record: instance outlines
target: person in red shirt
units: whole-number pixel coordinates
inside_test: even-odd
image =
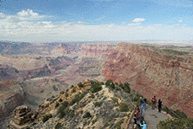
[[[137,107],[137,112],[140,112],[140,109],[138,104]]]
[[[156,105],[156,100],[157,102],[156,97],[157,96],[153,96],[151,100],[152,104],[152,109],[154,109]]]

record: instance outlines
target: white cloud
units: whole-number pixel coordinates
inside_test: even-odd
[[[180,23],[184,21],[182,20],[177,21]]]
[[[41,15],[40,15],[37,13],[33,12],[33,10],[28,9],[26,10],[22,10],[19,12],[18,12],[16,16],[22,20],[38,20],[42,19],[49,16]]]
[[[5,19],[6,18],[6,14],[5,16],[4,14],[0,12],[0,19]]]
[[[83,21],[77,21],[77,24],[87,24]]]
[[[141,25],[141,23],[129,23],[128,26],[137,26]]]
[[[135,22],[142,22],[146,20],[147,19],[141,18],[136,18],[132,21]]]
[[[17,13],[18,16],[23,17],[36,17],[40,15],[38,13],[34,13],[32,10],[28,9],[29,10],[23,10]]]
[[[168,25],[156,24],[143,26],[140,22],[127,24],[123,25],[110,24],[102,25],[94,25],[86,24],[85,25],[83,21],[79,21],[75,23],[64,21],[56,22],[41,20],[42,21],[30,20],[24,20],[20,17],[32,17],[29,19],[33,19],[33,12],[28,11],[27,13],[23,12],[19,15],[5,15],[0,12],[0,17],[5,17],[0,19],[0,39],[4,40],[19,41],[37,42],[36,41],[42,42],[65,41],[94,41],[101,40],[99,41],[106,40],[143,40],[147,39],[168,40],[193,40],[193,27],[188,26],[179,24],[172,25]],[[35,16],[41,17],[43,16],[39,14]]]

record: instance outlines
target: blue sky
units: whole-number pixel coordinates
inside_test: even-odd
[[[193,0],[116,0],[1,0],[0,7],[0,36],[1,40],[17,41],[38,42],[73,41],[96,41],[123,40],[193,40]]]

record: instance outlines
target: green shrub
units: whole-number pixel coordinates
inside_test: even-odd
[[[67,98],[69,96],[67,92],[65,95]]]
[[[73,86],[75,85],[71,85],[71,88],[75,87]]]
[[[92,94],[88,97],[91,98],[95,98],[94,94]]]
[[[70,105],[76,104],[75,103],[80,101],[87,93],[87,91],[86,91],[81,94],[76,94],[74,99],[70,102]]]
[[[63,118],[66,114],[65,115],[65,110],[68,106],[68,102],[66,101],[64,102],[63,102],[61,106],[60,106],[58,110],[59,118]]]
[[[59,105],[59,103],[57,101],[55,107],[56,109]]]
[[[173,112],[177,113],[176,114],[182,118],[187,118],[186,114],[185,113],[180,111],[181,110],[177,110]]]
[[[121,82],[119,85],[119,87],[121,87],[124,91],[124,86]]]
[[[68,89],[65,91],[68,92],[70,90]]]
[[[192,129],[193,125],[193,118],[183,118],[181,119],[177,119],[171,120],[173,119],[169,119],[162,121],[161,120],[157,126],[157,129]]]
[[[56,97],[54,96],[53,94],[52,98]]]
[[[114,89],[115,89],[115,84],[112,82],[110,85],[111,88]]]
[[[92,121],[92,125],[97,122],[97,119],[93,120]]]
[[[62,124],[61,123],[57,123],[55,126],[55,129],[62,129]]]
[[[117,127],[117,129],[121,129],[121,124],[118,124]]]
[[[152,102],[148,100],[146,100],[146,104],[151,105],[152,105]]]
[[[83,118],[87,118],[92,117],[90,113],[91,112],[86,112],[86,113],[83,117]]]
[[[110,86],[111,82],[112,83],[114,82],[111,80],[107,80],[105,84],[106,86]]]
[[[124,83],[124,91],[128,93],[130,93],[131,89],[130,88],[130,84],[128,83]]]
[[[125,103],[121,103],[119,107],[121,112],[127,112],[129,109],[127,104]]]
[[[50,120],[48,119],[52,117],[52,115],[50,113],[49,115],[45,115],[42,120],[44,123],[48,120]]]
[[[91,92],[94,93],[100,91],[102,88],[101,84],[99,83],[101,82],[95,81],[91,81]]]
[[[81,82],[79,84],[78,82],[78,86],[81,88],[84,87],[84,86]]]
[[[98,102],[94,103],[95,107],[99,107],[104,103],[102,102]]]
[[[142,95],[138,94],[136,94],[136,95],[133,100],[133,101],[138,102],[140,99],[140,97],[144,97]]]
[[[172,117],[178,118],[178,115],[180,118],[187,118],[186,114],[184,112],[181,112],[180,110],[173,111],[172,109],[168,110],[166,108],[163,108],[163,111],[167,111],[169,115],[170,114]],[[175,112],[173,113],[173,112]],[[176,113],[174,114],[174,113]],[[175,115],[175,114],[177,114]],[[177,115],[177,116],[176,116]]]
[[[66,101],[65,101],[61,104],[66,107],[68,106],[68,102]]]
[[[59,101],[60,102],[64,101],[60,98]]]
[[[104,82],[101,82],[101,85],[104,85]]]
[[[75,86],[72,91],[72,93],[76,92]]]
[[[130,118],[131,113],[129,113],[128,115],[127,113],[127,117]]]
[[[61,91],[60,94],[64,94],[64,91]]]
[[[98,92],[98,91],[102,90],[102,87],[100,86],[96,86],[92,88],[92,93]]]

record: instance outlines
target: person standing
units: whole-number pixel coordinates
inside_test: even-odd
[[[146,122],[144,120],[142,125],[140,122],[140,127],[142,127],[142,129],[147,129]]]
[[[162,106],[162,102],[160,98],[158,101],[158,111],[161,112]]]
[[[140,109],[138,104],[137,107],[137,112],[140,112]]]
[[[134,116],[133,121],[134,119],[133,123],[133,125],[134,123],[133,128],[136,129],[140,128],[140,126],[137,121],[138,121],[138,117],[137,119],[136,114],[134,114]]]
[[[140,98],[140,102],[142,103],[140,111],[140,114],[142,114],[142,111],[145,110],[145,106],[146,104],[143,98],[141,96]]]
[[[157,102],[156,97],[157,96],[153,96],[151,100],[152,104],[152,109],[154,109],[156,105],[156,100]]]

